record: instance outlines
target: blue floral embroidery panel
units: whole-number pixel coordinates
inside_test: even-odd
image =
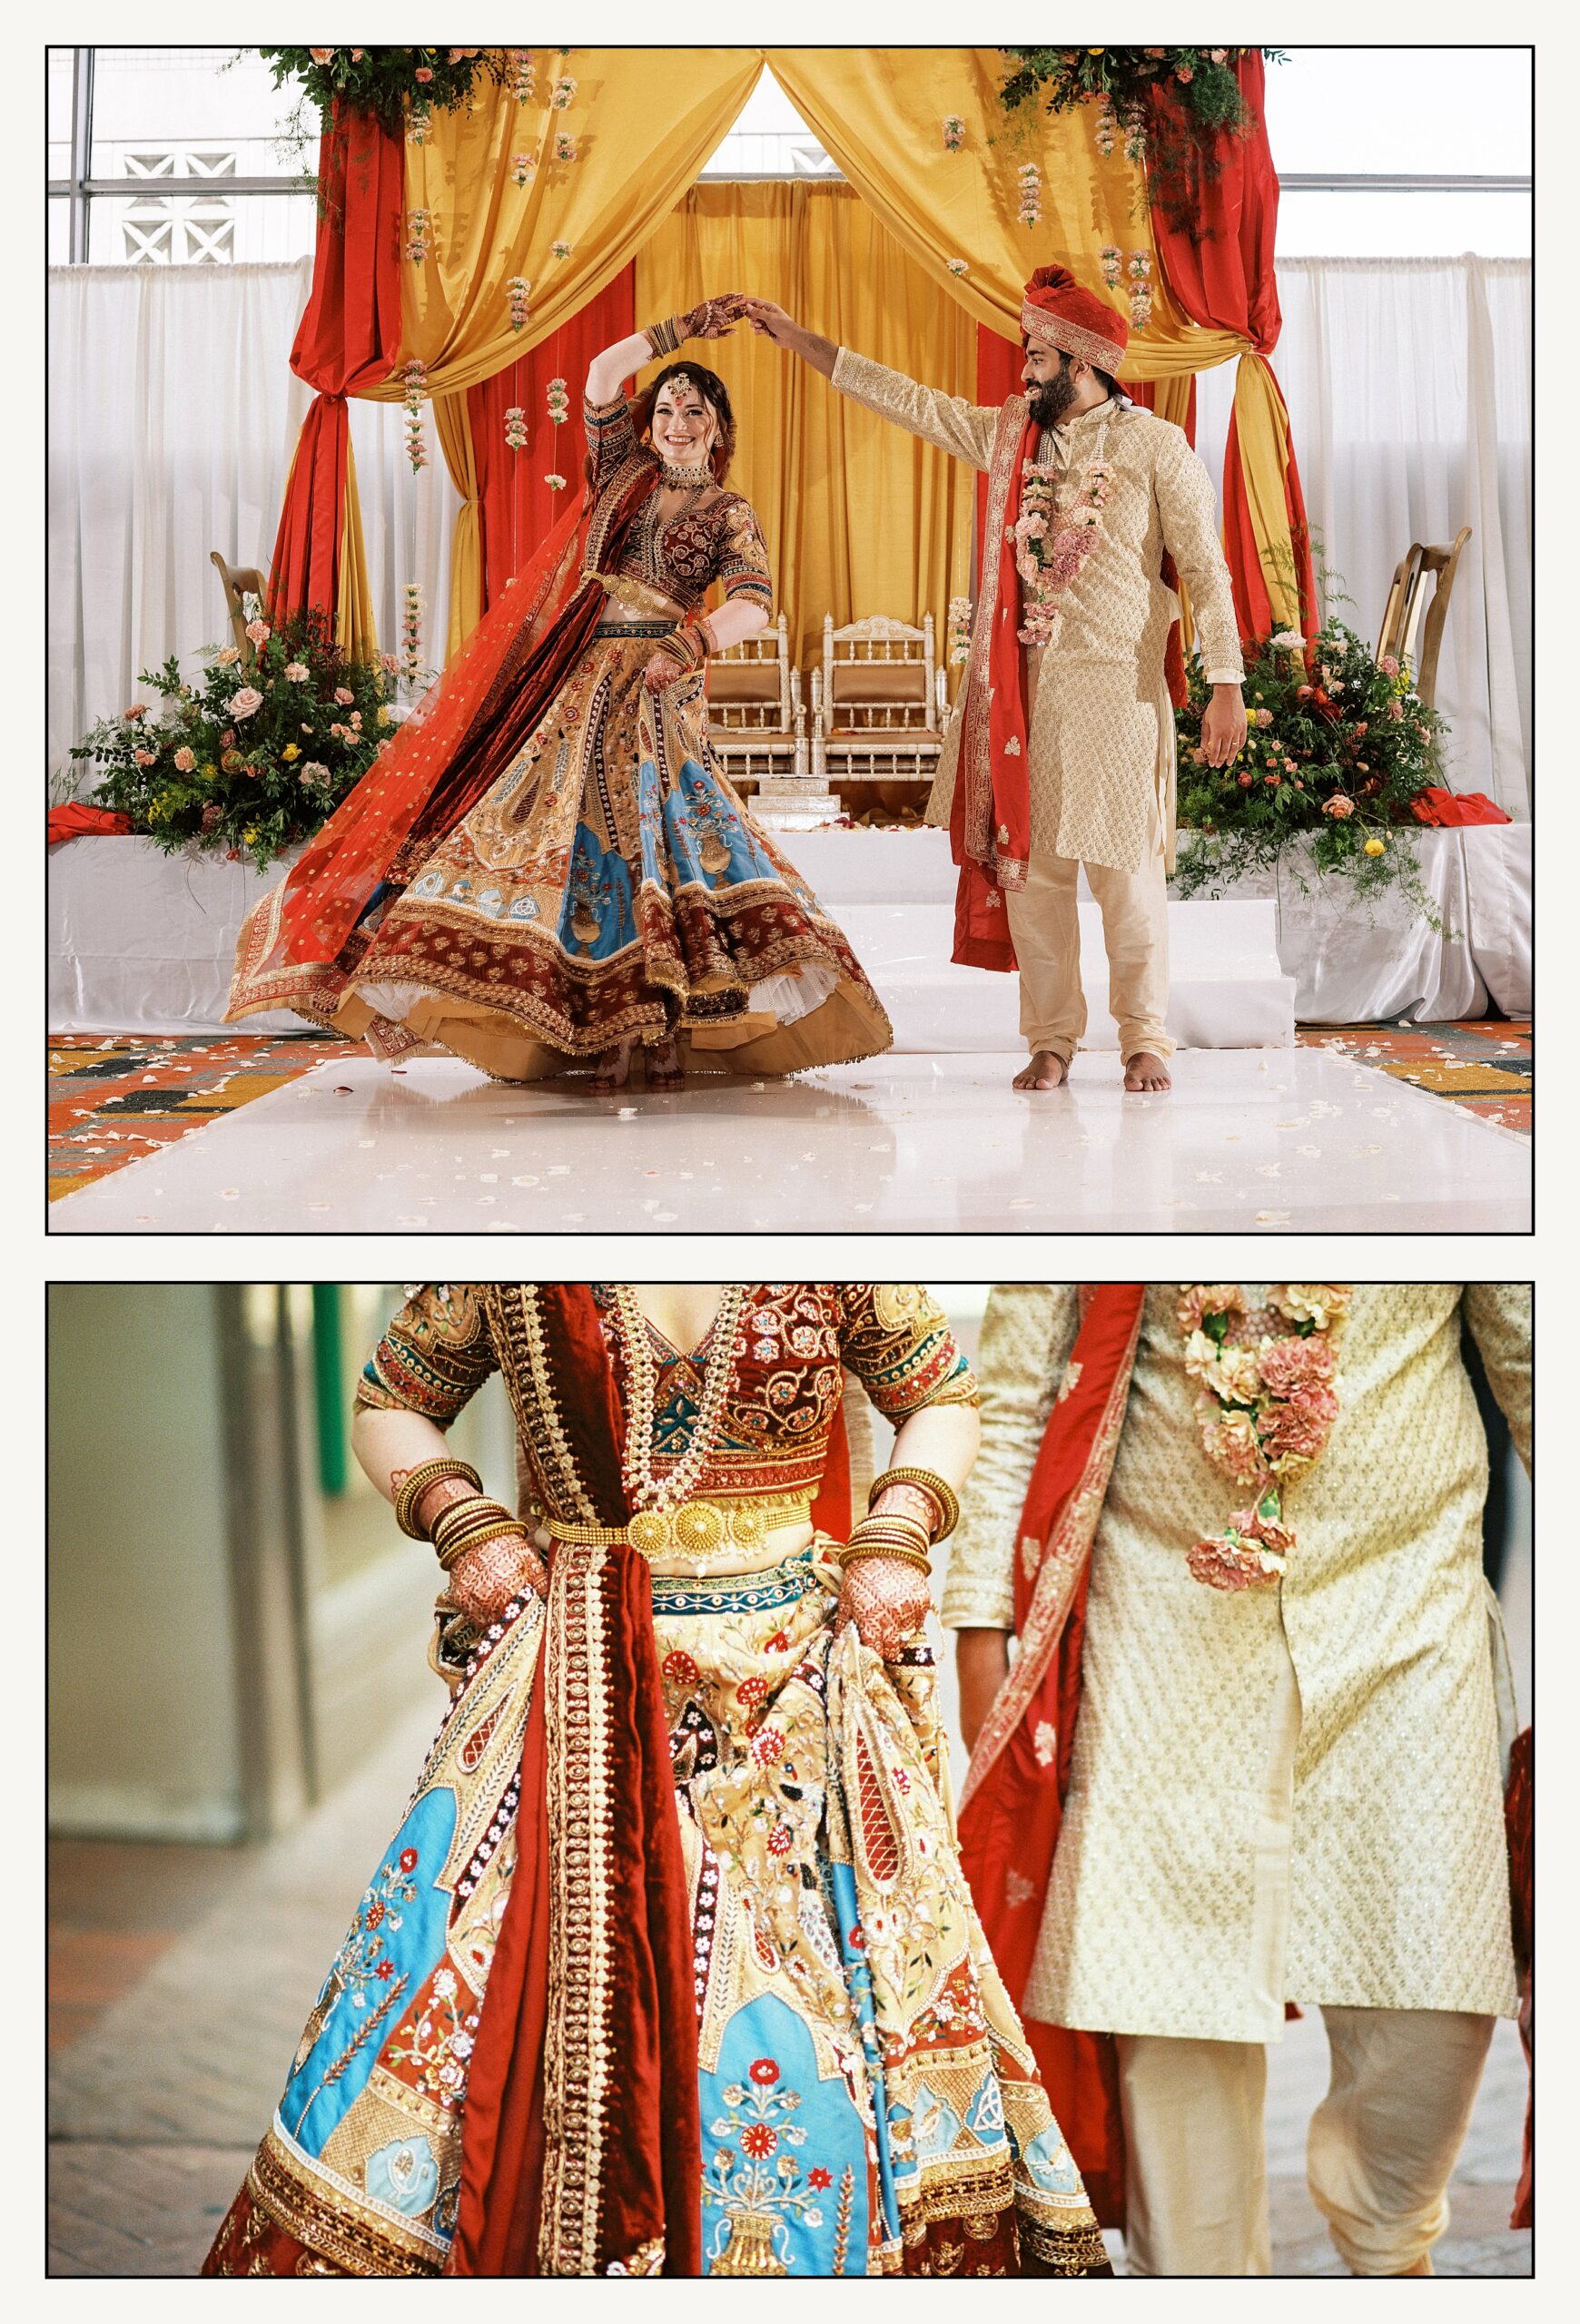
[[[286,2086],[278,2114],[284,2131],[310,2155],[317,2156],[367,2082],[404,2009],[443,1955],[452,1896],[434,1883],[446,1860],[455,1826],[456,1794],[445,1786],[420,1795],[380,1862],[327,1979],[314,2014],[316,2038]]]
[[[776,2270],[798,2277],[866,2273],[868,2211],[865,2128],[842,2077],[819,2080],[813,2039],[805,2024],[778,1998],[764,1994],[736,2010],[725,2031],[716,2071],[700,2073],[705,2271],[712,2273],[736,2240],[752,2237],[771,2254]]]

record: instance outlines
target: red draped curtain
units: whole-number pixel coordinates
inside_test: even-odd
[[[492,377],[466,390],[479,506],[482,576],[482,612],[492,605],[580,487],[581,447],[580,404],[586,372],[592,355],[634,331],[634,265],[628,265],[555,333]],[[548,383],[557,377],[566,379],[572,414],[570,423],[555,432],[547,417]],[[505,414],[511,407],[522,409],[528,433],[528,446],[518,452],[507,446]],[[567,492],[553,491],[546,478],[556,471],[567,476]]]
[[[320,212],[311,292],[291,354],[291,369],[317,393],[301,432],[289,478],[272,561],[270,603],[278,614],[314,604],[334,613],[339,604],[350,439],[347,399],[361,388],[388,377],[400,349],[401,322],[399,268],[404,176],[403,145],[365,114],[345,116],[338,104],[320,146]]]

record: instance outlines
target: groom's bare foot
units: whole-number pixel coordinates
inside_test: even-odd
[[[1124,1088],[1127,1092],[1163,1092],[1171,1088],[1171,1080],[1163,1061],[1150,1052],[1141,1051],[1127,1062],[1124,1078]]]
[[[1034,1052],[1024,1069],[1015,1077],[1012,1086],[1021,1090],[1053,1090],[1062,1085],[1067,1078],[1067,1068],[1063,1060],[1055,1053],[1044,1049]]]

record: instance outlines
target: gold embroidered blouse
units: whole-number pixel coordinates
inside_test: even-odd
[[[661,523],[659,496],[656,493],[616,569],[619,576],[669,599],[690,614],[700,608],[713,582],[721,582],[726,599],[756,604],[772,612],[773,584],[762,534],[750,503],[736,492],[708,489]],[[623,395],[606,407],[584,403],[584,421],[592,464],[594,496],[604,494],[623,471],[627,478],[633,465],[658,463],[649,447],[637,445],[629,405]],[[600,512],[595,510],[588,553],[597,547]]]
[[[939,1305],[918,1285],[781,1284],[750,1285],[743,1327],[746,1345],[719,1435],[696,1488],[700,1497],[775,1494],[815,1490],[821,1481],[847,1369],[858,1377],[877,1411],[895,1424],[930,1404],[976,1403],[976,1383]],[[557,1508],[554,1479],[533,1455],[531,1392],[511,1329],[509,1286],[423,1285],[396,1316],[369,1362],[357,1394],[359,1408],[414,1410],[445,1428],[493,1372],[503,1368],[515,1402],[536,1497],[550,1513],[572,1519],[578,1512]],[[694,1352],[668,1351],[654,1431],[654,1475],[660,1480],[685,1456],[706,1339]],[[617,1334],[607,1325],[622,1394],[626,1392]]]

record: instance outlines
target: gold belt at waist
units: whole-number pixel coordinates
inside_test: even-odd
[[[553,1541],[597,1546],[628,1544],[647,1559],[674,1554],[699,1558],[716,1552],[727,1542],[748,1551],[759,1549],[775,1530],[807,1521],[814,1495],[810,1490],[776,1494],[690,1500],[673,1508],[639,1511],[626,1527],[614,1528],[578,1523],[550,1516],[544,1522]]]

